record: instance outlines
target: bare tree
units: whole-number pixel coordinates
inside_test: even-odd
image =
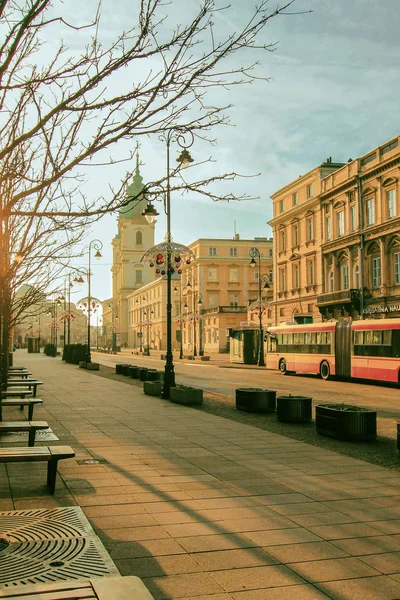
[[[125,179],[117,190],[109,189],[107,197],[89,198],[81,191],[88,169],[115,162],[112,154],[118,142],[134,137],[136,141],[178,129],[204,140],[215,141],[210,133],[215,127],[229,123],[229,102],[224,98],[235,85],[251,85],[267,79],[259,76],[257,60],[252,61],[250,50],[259,56],[274,49],[275,45],[265,40],[265,29],[270,20],[280,15],[287,15],[295,0],[285,0],[281,6],[270,6],[269,0],[262,0],[250,13],[247,21],[234,26],[237,15],[231,5],[218,7],[218,0],[203,0],[181,17],[182,23],[170,23],[167,6],[163,0],[141,0],[137,2],[136,21],[132,29],[119,32],[107,45],[101,39],[101,6],[87,0],[84,7],[94,6],[93,19],[86,23],[71,15],[70,4],[59,0],[0,0],[0,329],[2,364],[8,343],[13,281],[18,266],[10,252],[27,254],[29,231],[40,218],[44,243],[46,232],[77,229],[85,218],[95,219],[133,200],[124,198]],[[231,172],[189,183],[175,178],[170,190],[198,191],[214,200],[235,199],[234,194],[218,195],[210,185],[213,181],[232,180],[238,174]],[[156,193],[165,182],[165,173],[145,188],[148,194]],[[72,34],[74,40],[73,49],[62,41],[48,52],[49,40],[60,40]],[[222,102],[215,104],[215,90],[221,91]],[[19,226],[14,218],[25,219]],[[118,160],[129,160],[129,153]]]

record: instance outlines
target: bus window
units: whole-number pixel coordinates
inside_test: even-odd
[[[299,342],[299,335],[300,334],[297,333],[293,334],[293,338],[294,344],[298,344]]]
[[[267,351],[270,352],[276,352],[276,337],[274,336],[269,335],[268,338]]]
[[[305,333],[304,336],[304,343],[307,345],[311,344],[310,343],[310,333]]]
[[[305,342],[305,335],[304,333],[300,333],[298,334],[299,338],[299,344],[304,344]]]
[[[317,333],[315,332],[311,332],[310,335],[310,343],[312,344],[316,344],[317,342]]]
[[[316,342],[319,346],[321,343],[321,332],[316,332]]]
[[[354,345],[362,345],[363,343],[363,332],[361,331],[355,331],[354,334]]]
[[[377,345],[381,345],[382,333],[380,330],[375,330],[373,331],[372,332],[372,344]]]
[[[371,345],[372,341],[372,331],[364,331],[364,339],[363,341],[364,345]]]
[[[283,345],[286,345],[288,343],[287,340],[287,334],[283,334],[282,337],[282,341]]]
[[[293,343],[293,335],[294,334],[291,333],[287,334],[287,343],[290,345],[294,344]]]
[[[278,345],[282,345],[283,343],[283,334],[278,334],[277,337],[277,343]]]
[[[385,345],[391,345],[391,333],[393,333],[389,330],[386,330],[382,331],[382,344]]]

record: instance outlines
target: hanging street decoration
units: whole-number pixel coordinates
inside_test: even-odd
[[[141,259],[141,262],[148,263],[151,268],[155,268],[155,273],[158,275],[163,276],[167,274],[168,264],[170,264],[170,271],[171,275],[176,273],[180,275],[182,274],[184,265],[188,265],[195,260],[195,256],[191,249],[181,244],[174,242],[171,236],[168,241],[168,234],[162,243],[156,245],[147,250]]]

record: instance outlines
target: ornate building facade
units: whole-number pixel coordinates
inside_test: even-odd
[[[400,224],[399,189],[400,137],[396,137],[355,160],[349,159],[347,163],[332,163],[331,159],[286,186],[272,195],[274,218],[269,222],[273,229],[275,253],[274,269],[275,279],[274,305],[277,323],[286,321],[309,322],[333,318],[339,319],[346,318],[356,319],[368,316],[400,316]]]

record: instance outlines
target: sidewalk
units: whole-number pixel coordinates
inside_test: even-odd
[[[308,600],[328,598],[336,600],[394,600],[400,598],[400,471],[385,469],[236,422],[141,394],[140,388],[105,379],[54,358],[16,353],[14,363],[26,365],[44,384],[40,391],[44,406],[35,409],[35,419],[47,420],[60,441],[55,443],[74,447],[76,459],[61,461],[54,498],[43,487],[45,465],[14,464],[0,465],[0,511],[80,505],[122,574],[140,576],[156,600]],[[7,408],[4,419],[19,419],[20,410]],[[98,464],[82,464],[82,459],[98,459]]]
[[[266,366],[260,367],[255,364],[249,364],[230,362],[230,355],[226,353],[210,353],[210,361],[202,361],[198,355],[193,362],[201,362],[202,365],[208,365],[217,366],[220,368],[229,368],[252,369],[260,369],[265,370]],[[127,349],[122,349],[116,354],[122,357],[129,357],[133,359],[137,354],[137,349],[125,348]],[[154,358],[161,359],[161,355],[165,355],[165,351],[161,351],[150,349],[150,356]],[[174,360],[178,361],[179,352],[175,350],[174,353]],[[189,361],[182,359],[185,363]]]

